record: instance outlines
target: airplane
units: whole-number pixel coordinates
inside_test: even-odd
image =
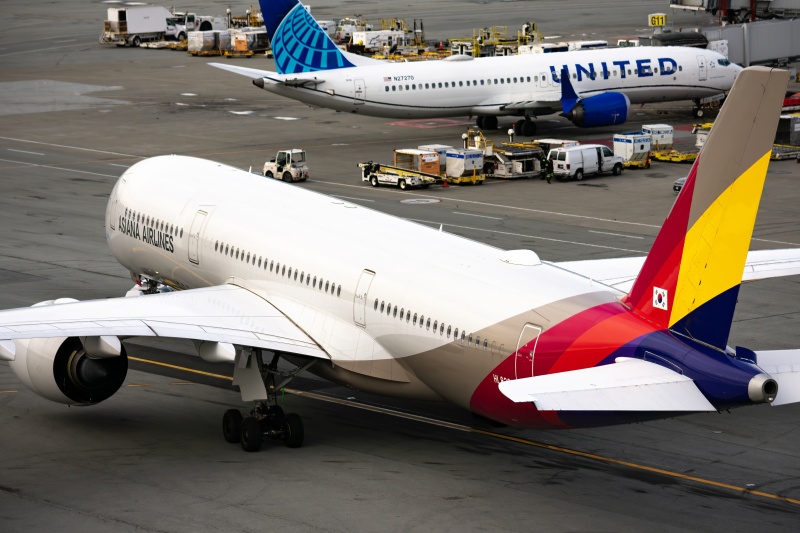
[[[58,299],[0,313],[0,354],[23,384],[47,399],[69,405],[92,405],[108,399],[121,387],[127,372],[126,339],[143,336],[191,339],[204,361],[233,363],[233,382],[253,407],[246,417],[233,408],[223,414],[223,437],[247,451],[258,451],[264,438],[282,439],[291,448],[304,444],[303,419],[277,405],[280,392],[301,370],[364,392],[407,398],[445,400],[495,422],[523,428],[576,428],[641,421],[760,404],[780,405],[800,401],[800,350],[760,351],[727,345],[741,282],[800,273],[800,249],[748,251],[788,77],[786,70],[752,67],[742,71],[648,256],[559,263],[544,261],[532,250],[504,250],[222,164],[193,157],[161,156],[140,161],[125,171],[112,189],[105,214],[105,230],[111,253],[137,283],[125,297],[84,301]]]
[[[501,116],[520,117],[513,126],[516,135],[534,136],[538,128],[532,118],[559,113],[581,127],[607,126],[625,123],[634,104],[689,100],[695,101],[694,117],[702,116],[701,99],[727,94],[741,68],[714,51],[687,47],[633,47],[483,58],[457,54],[441,61],[393,63],[376,60],[341,51],[297,0],[261,0],[262,12],[271,41],[277,72],[217,63],[212,66],[252,78],[257,87],[313,106],[378,117],[407,119],[464,116],[476,116],[478,128],[496,131]],[[561,82],[565,68],[577,94],[574,99],[563,95]]]

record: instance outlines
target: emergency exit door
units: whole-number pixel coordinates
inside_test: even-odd
[[[360,105],[365,103],[365,83],[363,79],[354,79],[354,105]]]
[[[199,265],[199,251],[200,235],[203,224],[208,212],[200,210],[196,214],[191,225],[189,234],[188,245],[188,257],[189,261]]]
[[[698,55],[697,58],[698,65],[699,81],[705,81],[707,78],[707,69],[706,60],[704,56]]]
[[[354,306],[353,310],[355,323],[360,326],[365,327],[365,313],[368,293],[371,283],[375,276],[374,272],[368,270],[364,270],[361,275],[354,296]]]
[[[528,323],[523,326],[518,341],[515,362],[515,377],[518,379],[534,376],[534,361],[536,348],[538,344],[539,337],[542,332],[542,327],[531,323]]]

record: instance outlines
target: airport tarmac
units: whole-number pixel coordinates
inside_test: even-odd
[[[261,531],[282,528],[294,531],[532,531],[664,531],[797,530],[800,509],[800,407],[760,407],[620,427],[546,432],[493,427],[450,405],[372,397],[308,377],[294,381],[285,407],[304,416],[307,445],[295,450],[273,443],[252,455],[224,442],[219,428],[223,411],[244,405],[230,386],[230,368],[201,362],[184,342],[130,344],[131,370],[123,388],[107,402],[88,408],[69,408],[46,401],[23,387],[3,362],[0,371],[0,531],[59,529],[66,531]],[[0,6],[7,27],[0,40],[0,308],[20,307],[59,297],[86,299],[122,296],[132,285],[127,272],[114,261],[106,246],[103,225],[106,199],[118,175],[142,158],[169,153],[198,156],[257,171],[278,148],[305,147],[313,177],[299,186],[503,248],[532,248],[545,260],[558,261],[646,254],[675,197],[671,182],[688,172],[689,165],[655,163],[651,168],[577,182],[492,181],[481,187],[452,187],[405,192],[361,183],[357,162],[390,160],[393,149],[435,143],[458,145],[470,119],[392,121],[312,109],[256,89],[248,80],[204,65],[211,60],[179,52],[102,47],[96,43],[108,3],[62,0],[43,10],[33,4],[10,0]],[[321,19],[354,14],[423,18],[429,35],[464,35],[477,23],[514,26],[533,18],[544,34],[572,35],[570,28],[598,26],[597,38],[635,34],[644,27],[646,13],[668,10],[666,1],[605,2],[602,14],[593,2],[413,2],[398,7],[386,2],[312,2],[312,12]],[[800,347],[800,276],[747,284],[742,287],[730,343],[761,349]],[[754,249],[800,247],[800,165],[786,161],[771,163],[752,245]],[[613,134],[651,123],[673,124],[680,145],[693,145],[691,102],[637,109],[630,123],[617,127],[581,131],[560,117],[540,120],[540,136],[608,141]],[[200,13],[221,14],[228,4],[204,1],[193,4]],[[268,59],[256,58],[236,61],[245,66],[271,68]],[[700,17],[683,14],[675,17],[687,26]],[[271,230],[291,232],[291,220]],[[507,126],[490,137],[502,141]]]

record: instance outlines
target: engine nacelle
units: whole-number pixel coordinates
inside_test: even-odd
[[[625,94],[614,92],[610,92],[586,98],[577,103],[573,109],[563,115],[577,125],[583,127],[599,127],[620,124],[626,122],[630,107],[630,100]]]
[[[89,355],[81,339],[76,337],[59,337],[15,340],[15,358],[9,364],[18,378],[29,388],[41,396],[55,402],[73,405],[88,405],[95,404],[107,399],[119,390],[127,374],[128,362],[124,347],[119,343],[119,355],[98,357]]]

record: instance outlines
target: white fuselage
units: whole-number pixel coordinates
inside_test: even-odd
[[[268,76],[264,81],[264,89],[312,105],[373,116],[392,118],[421,118],[472,115],[520,115],[537,116],[560,112],[561,85],[560,80],[562,68],[567,68],[576,92],[582,99],[606,92],[624,93],[632,104],[701,99],[727,92],[741,68],[727,62],[723,56],[713,51],[682,47],[638,47],[471,59],[467,56],[454,56],[453,60],[398,63],[380,63],[300,74]],[[314,81],[299,87],[296,80]]]
[[[522,255],[530,267],[503,261],[508,252],[287,184],[207,161],[179,156],[164,156],[137,163],[121,177],[110,198],[106,219],[108,241],[114,257],[130,271],[184,290],[233,282],[260,295],[285,314],[328,353],[337,367],[380,379],[382,383],[413,381],[414,368],[396,364],[401,359],[442,348],[464,350],[463,361],[474,358],[482,368],[467,379],[480,381],[502,359],[515,351],[526,312],[593,292],[592,301],[612,301],[618,294],[595,282],[538,261],[532,251]],[[453,392],[436,381],[452,379],[442,373],[421,380],[438,395],[465,406],[473,389]],[[537,316],[539,323],[557,322],[557,317]],[[421,385],[412,395],[431,396]],[[370,284],[359,286],[370,273],[375,274]]]

